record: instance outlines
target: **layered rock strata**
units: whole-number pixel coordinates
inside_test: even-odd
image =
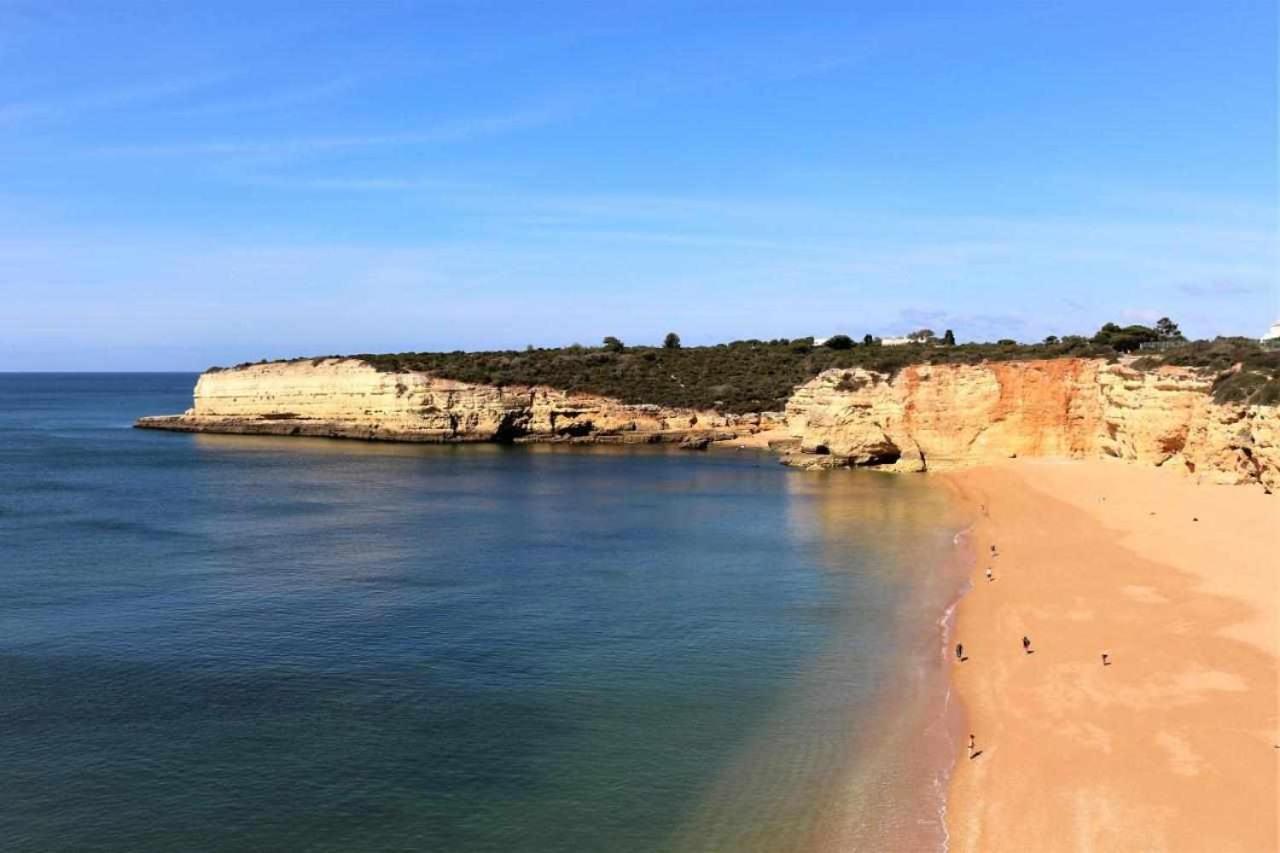
[[[193,407],[181,415],[140,418],[138,427],[181,431],[330,437],[428,442],[573,441],[604,443],[682,442],[693,448],[705,447],[707,442],[752,433],[780,422],[780,415],[734,415],[624,403],[610,398],[537,386],[496,387],[448,380],[417,372],[386,374],[357,359],[324,359],[312,361],[269,363],[205,372],[196,383]]]
[[[1188,369],[1165,367],[1146,372],[1099,359],[1063,359],[966,365],[916,365],[891,376],[859,369],[826,371],[796,389],[784,412],[740,415],[624,403],[614,399],[538,386],[497,387],[447,380],[421,372],[385,373],[357,359],[327,359],[263,364],[206,372],[196,384],[193,407],[181,415],[139,419],[138,427],[186,431],[315,436],[424,442],[545,441],[608,443],[678,442],[693,448],[766,431],[786,463],[802,467],[864,466],[899,471],[958,468],[1016,456],[1076,458],[1106,456],[1155,465],[1173,465],[1210,481],[1280,487],[1280,408],[1213,403],[1209,378]]]
[[[1210,379],[1190,370],[1167,367],[1145,372],[1097,359],[1055,359],[970,365],[920,365],[903,369],[894,378],[861,370],[829,370],[798,388],[786,407],[787,425],[800,446],[783,461],[803,467],[870,466],[902,471],[966,467],[1015,456],[1076,458],[1106,456],[1155,465],[1175,465],[1211,481],[1233,483],[1256,482],[1274,488],[1280,485],[1280,409],[1214,403],[1209,393]]]

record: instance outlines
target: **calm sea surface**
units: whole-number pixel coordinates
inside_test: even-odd
[[[961,524],[939,486],[923,477],[791,471],[756,453],[534,447],[381,445],[320,440],[179,435],[130,429],[138,415],[179,412],[191,404],[192,374],[0,375],[0,848],[10,851],[290,850],[323,851],[777,851],[827,849],[940,849],[939,784],[951,748],[940,618],[960,588],[954,537]]]

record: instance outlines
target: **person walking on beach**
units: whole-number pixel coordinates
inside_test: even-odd
[[[1101,653],[1102,666],[1109,666],[1110,664],[1109,657],[1109,653]]]
[[[957,659],[961,661],[965,660],[964,659],[963,650],[963,644],[957,643],[955,650]]]
[[[988,567],[985,573],[987,581],[990,582],[994,580],[992,569]]]
[[[976,749],[976,742],[974,734],[971,733],[969,737],[968,751],[971,759]]]
[[[1022,639],[1022,645],[1025,653],[1030,655],[1031,651],[1031,643],[1030,638],[1024,635]]]

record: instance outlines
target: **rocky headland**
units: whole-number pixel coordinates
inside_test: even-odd
[[[1012,457],[1113,458],[1179,469],[1207,481],[1280,487],[1280,407],[1215,401],[1210,393],[1213,377],[1193,369],[1170,366],[1138,370],[1127,360],[1068,357],[970,364],[912,364],[892,374],[862,368],[826,370],[795,388],[781,412],[732,413],[623,402],[614,398],[535,385],[487,385],[444,378],[422,371],[382,372],[359,358],[333,358],[256,364],[205,372],[197,381],[192,408],[180,415],[139,418],[137,427],[194,432],[311,436],[417,442],[483,442],[676,443],[698,448],[720,440],[768,444],[790,465],[821,468],[862,466],[894,471],[944,470],[970,467]]]
[[[140,418],[137,427],[194,432],[304,436],[435,443],[476,442],[680,443],[696,447],[781,425],[781,414],[730,414],[627,403],[599,395],[570,392],[543,386],[493,386],[453,380],[418,371],[382,372],[355,358],[330,358],[307,361],[273,362],[204,372],[195,384],[193,407],[181,415]]]

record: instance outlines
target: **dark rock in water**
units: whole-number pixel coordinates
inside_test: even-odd
[[[707,450],[710,445],[712,440],[710,436],[704,435],[691,435],[685,437],[679,444],[679,448],[689,450]]]

